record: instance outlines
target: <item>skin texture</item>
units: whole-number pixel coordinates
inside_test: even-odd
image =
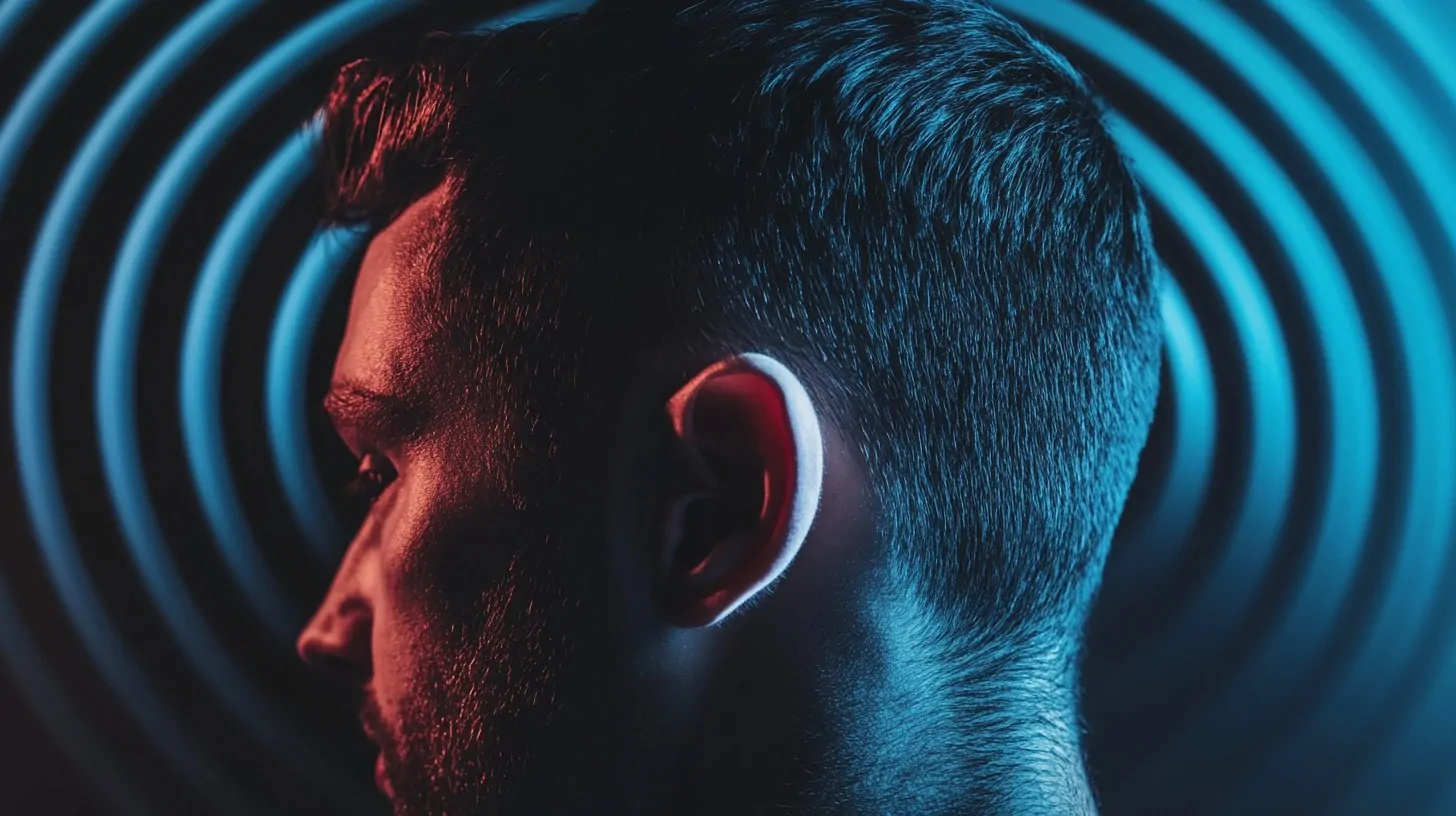
[[[342,673],[365,692],[360,722],[382,751],[377,781],[398,813],[741,812],[774,804],[835,804],[823,781],[858,673],[826,671],[872,652],[858,601],[868,583],[868,514],[858,462],[834,428],[793,418],[782,380],[720,360],[605,363],[597,410],[529,421],[509,389],[474,386],[442,335],[426,294],[437,230],[448,213],[448,191],[443,187],[417,201],[373,240],[359,270],[326,406],[360,466],[362,483],[376,496],[314,618],[298,639],[304,661]],[[799,462],[822,459],[823,494],[805,498]],[[694,406],[696,432],[684,435],[683,405]],[[485,361],[486,380],[511,361]]]
[[[401,812],[438,812],[445,797],[486,800],[504,790],[507,770],[523,762],[531,734],[554,710],[554,681],[567,649],[565,636],[548,632],[547,620],[564,605],[559,591],[539,584],[552,551],[538,516],[519,499],[523,486],[505,480],[522,446],[495,404],[468,410],[445,391],[425,388],[432,375],[445,373],[431,354],[432,338],[421,335],[419,286],[440,196],[421,201],[373,241],[360,268],[327,404],[341,434],[379,494],[349,547],[326,598],[298,642],[305,661],[342,668],[365,688],[362,719],[366,732],[381,745],[386,773],[381,781]],[[457,765],[481,766],[480,780],[463,776]]]

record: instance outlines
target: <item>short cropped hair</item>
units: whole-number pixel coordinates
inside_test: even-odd
[[[1078,636],[1151,423],[1159,379],[1159,273],[1140,190],[1083,75],[1020,26],[982,3],[956,0],[709,0],[688,4],[602,2],[580,14],[483,33],[439,35],[343,68],[322,109],[332,219],[386,221],[428,190],[448,184],[450,221],[436,262],[441,304],[471,353],[536,355],[509,369],[510,389],[524,396],[577,382],[594,346],[646,351],[667,346],[771,353],[801,373],[827,417],[852,439],[867,466],[881,536],[899,589],[966,639]]]

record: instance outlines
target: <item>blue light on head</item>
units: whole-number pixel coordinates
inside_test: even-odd
[[[1137,706],[1154,696],[1208,695],[1167,709],[1182,717],[1117,758],[1119,778],[1098,786],[1115,804],[1166,812],[1165,793],[1192,790],[1215,768],[1228,771],[1209,804],[1233,812],[1275,812],[1308,805],[1312,779],[1332,813],[1456,810],[1456,740],[1456,338],[1456,64],[1432,13],[1413,3],[1247,5],[1156,0],[1135,13],[1170,42],[1195,44],[1196,60],[1118,22],[1116,4],[1055,0],[998,0],[997,5],[1064,42],[1077,61],[1116,76],[1111,127],[1186,264],[1172,268],[1163,300],[1167,389],[1149,501],[1125,520],[1101,594],[1100,613],[1134,619],[1180,579],[1192,583],[1141,638],[1129,638],[1087,678],[1091,696]],[[258,0],[215,0],[184,15],[129,72],[58,174],[28,258],[16,313],[11,399],[18,472],[42,564],[71,628],[136,729],[211,812],[266,813],[270,805],[225,767],[127,646],[88,569],[87,527],[63,496],[65,434],[50,397],[65,380],[51,347],[69,330],[63,285],[87,254],[75,250],[119,158],[203,54],[249,20]],[[311,60],[411,4],[351,0],[299,23],[236,75],[169,148],[129,223],[103,308],[94,385],[105,483],[147,594],[205,692],[245,736],[349,810],[367,809],[358,792],[300,733],[205,622],[142,473],[135,377],[142,310],[175,220],[224,144]],[[220,392],[228,323],[240,320],[250,257],[310,166],[309,140],[288,121],[276,132],[284,142],[254,174],[219,225],[195,280],[177,360],[182,447],[204,519],[249,617],[260,622],[277,645],[291,640],[310,598],[290,598],[241,502],[227,450]],[[345,539],[311,453],[306,376],[323,310],[368,236],[361,231],[321,229],[303,249],[271,319],[260,420],[289,513],[317,564],[331,565]],[[0,574],[0,655],[28,705],[112,808],[142,814],[153,805],[127,772],[128,761],[95,730],[27,630],[19,583]],[[15,97],[0,127],[0,204],[27,188],[28,160],[44,154],[52,113],[112,37],[145,26],[136,1],[105,0],[76,18]],[[522,7],[475,24],[480,31],[585,8],[583,0],[557,0]],[[45,4],[0,1],[0,48],[14,45]]]

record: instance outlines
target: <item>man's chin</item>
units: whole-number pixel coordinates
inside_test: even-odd
[[[442,749],[427,750],[425,745],[408,746],[402,754],[382,754],[375,768],[375,784],[392,805],[394,816],[476,816],[500,812],[501,793],[493,783],[500,781],[501,769],[486,767],[484,752],[465,755]]]

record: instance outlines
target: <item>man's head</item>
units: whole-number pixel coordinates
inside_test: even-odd
[[[361,267],[327,405],[361,464],[361,486],[376,498],[299,649],[310,662],[340,664],[366,686],[365,727],[383,747],[383,777],[399,812],[490,812],[504,801],[547,812],[755,812],[770,808],[923,812],[1086,798],[1076,731],[1075,664],[1082,626],[1152,415],[1158,380],[1157,270],[1137,189],[1084,83],[1065,61],[982,4],[896,0],[712,0],[678,11],[663,3],[605,3],[581,15],[484,34],[436,37],[343,69],[323,110],[334,218],[380,226]]]

